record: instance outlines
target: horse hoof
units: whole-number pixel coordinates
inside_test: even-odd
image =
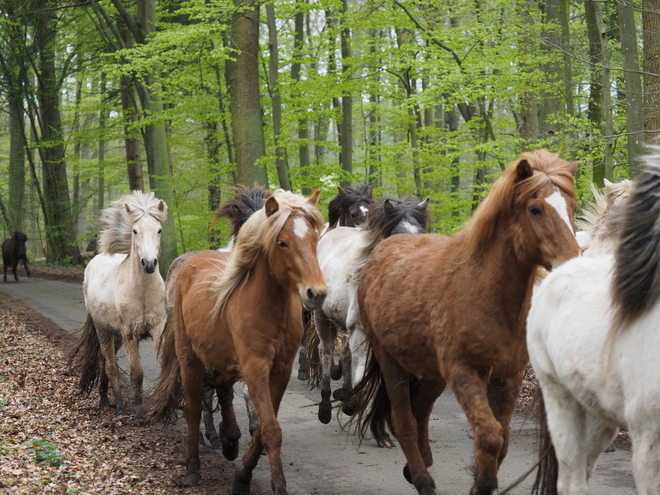
[[[309,377],[307,371],[303,371],[299,370],[298,373],[298,380],[303,381],[308,381]]]
[[[222,445],[220,440],[218,436],[214,436],[208,439],[210,444],[212,448],[217,450],[221,449]]]
[[[201,480],[201,476],[197,473],[190,473],[185,476],[185,484],[190,487],[198,486]]]
[[[322,402],[319,406],[318,414],[318,418],[320,422],[324,424],[328,424],[331,420],[332,412],[332,405],[328,402]]]
[[[408,464],[406,464],[403,469],[403,475],[407,482],[411,484],[413,483],[411,473]]]
[[[376,439],[378,447],[383,448],[392,448],[396,447],[396,445],[389,435],[385,435],[387,436],[381,437]]]
[[[243,480],[241,476],[236,472],[233,480],[232,487],[232,492],[231,490],[232,495],[249,495],[250,491],[250,486],[251,476],[247,480]]]
[[[232,461],[236,459],[238,455],[239,451],[239,445],[238,441],[229,441],[222,444],[222,454],[227,460]]]
[[[117,409],[117,410],[115,415],[116,419],[122,419],[128,417],[129,415],[126,409]]]
[[[349,416],[353,416],[357,411],[358,407],[356,401],[352,401],[347,403],[342,406],[342,411],[345,415]]]
[[[110,404],[109,401],[110,400],[106,397],[102,397],[100,400],[99,407],[101,410],[108,408]]]
[[[497,480],[487,480],[480,486],[474,485],[470,491],[470,495],[492,495],[497,489],[498,483],[497,485]]]

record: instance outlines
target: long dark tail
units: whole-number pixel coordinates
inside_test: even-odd
[[[547,422],[547,416],[542,395],[539,390],[538,394],[539,414],[538,426],[539,430],[539,438],[538,442],[539,448],[539,463],[537,471],[537,475],[532,490],[532,495],[557,495],[558,463]]]
[[[74,345],[69,356],[69,366],[81,370],[81,376],[79,382],[79,389],[84,394],[89,394],[94,387],[96,386],[103,371],[102,368],[104,362],[96,329],[91,315],[88,313],[86,320],[82,327],[79,331],[80,337]]]
[[[149,411],[149,415],[152,420],[168,422],[176,419],[176,412],[181,406],[184,399],[184,395],[181,380],[180,367],[175,348],[175,334],[173,320],[172,318],[168,318],[163,331],[160,343],[159,352],[161,371],[157,383],[153,392],[147,400],[147,408]]]
[[[338,410],[342,410],[344,405],[357,404],[356,412],[344,427],[349,427],[353,424],[357,425],[356,430],[361,439],[366,438],[369,431],[384,431],[385,424],[393,431],[391,420],[391,406],[380,366],[370,346],[367,351],[367,357],[365,373],[360,382],[347,394],[342,399]]]

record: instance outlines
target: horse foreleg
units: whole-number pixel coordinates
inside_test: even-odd
[[[418,426],[417,421],[412,409],[410,390],[410,374],[389,354],[375,343],[373,349],[379,363],[391,405],[392,424],[397,438],[406,457],[407,463],[404,468],[403,473],[405,478],[414,485],[420,495],[435,495],[435,484],[428,471],[425,460],[419,447]]]
[[[486,381],[481,378],[476,370],[456,364],[449,380],[449,384],[471,425],[473,434],[476,459],[476,475],[475,484],[471,490],[469,495],[490,495],[496,490],[498,485],[497,480],[498,464],[505,441],[504,429],[494,416],[489,404]]]
[[[100,361],[100,376],[99,387],[100,399],[99,408],[103,409],[109,406],[108,391],[109,387],[109,383],[108,376],[106,371],[105,362],[105,358],[101,357]]]
[[[515,408],[515,404],[520,391],[522,380],[522,373],[511,377],[487,383],[487,391],[490,407],[493,414],[502,427],[503,443],[498,459],[497,464],[498,470],[507,454],[510,438],[510,424]]]
[[[25,267],[26,274],[29,279],[31,277],[31,273],[28,267],[28,263],[27,256],[25,256],[22,258],[24,269]]]
[[[100,331],[97,326],[97,331],[99,331],[99,341],[105,364],[105,373],[112,389],[115,400],[116,408],[116,417],[121,418],[127,416],[127,413],[120,386],[119,377],[119,370],[116,357],[116,348],[114,339],[106,332]],[[102,395],[100,400],[103,400]]]
[[[341,357],[342,375],[344,379],[342,387],[333,393],[333,399],[340,400],[353,388],[352,373],[352,355],[349,343],[349,336],[347,335],[342,339]]]
[[[348,393],[362,378],[364,374],[366,363],[366,336],[358,315],[351,319],[354,321],[348,325],[348,335],[344,352],[350,355],[349,365],[344,371],[345,380],[344,385],[344,393]],[[379,446],[384,447],[391,447],[395,445],[383,429],[383,434],[377,434],[376,439]],[[352,402],[342,405],[342,412],[347,415],[352,416],[356,411],[359,405],[356,401],[350,401]],[[349,378],[348,383],[345,377]]]
[[[12,271],[14,278],[15,281],[19,281],[17,274],[18,266],[18,260],[16,260],[16,261],[12,263]]]
[[[630,432],[634,448],[632,457],[634,478],[638,490],[641,495],[656,495],[660,494],[660,439],[658,433],[652,425],[657,423],[657,419],[645,418],[646,422],[637,424],[630,428]]]
[[[332,405],[330,400],[331,390],[331,370],[334,347],[334,338],[333,325],[322,310],[317,310],[314,314],[316,331],[319,337],[319,353],[321,360],[322,371],[321,390],[321,401],[319,405],[318,414],[319,421],[326,425],[330,422],[332,413]]]
[[[239,447],[239,441],[241,433],[236,420],[236,416],[233,404],[234,392],[232,385],[223,387],[217,387],[218,400],[221,408],[222,421],[219,426],[220,432],[220,440],[222,447],[222,452],[226,459],[232,461],[237,458]]]
[[[140,359],[139,346],[137,338],[128,327],[124,330],[124,343],[129,364],[130,374],[130,380],[133,397],[133,403],[135,410],[135,421],[139,422],[145,419],[145,414],[142,405],[142,387],[144,374]]]
[[[185,396],[184,413],[186,420],[188,431],[188,454],[186,462],[187,470],[185,478],[185,483],[189,486],[195,486],[199,484],[201,478],[199,473],[200,465],[198,437],[202,410],[202,386],[205,370],[203,363],[193,355],[189,354],[187,358],[179,359],[181,367],[181,381]],[[177,355],[180,355],[177,348]]]
[[[313,331],[311,324],[313,314],[311,311],[303,310],[303,320],[304,330],[300,348],[298,362],[299,366],[298,371],[298,379],[302,381],[307,381],[309,378],[307,356],[306,348],[309,332]]]
[[[277,420],[277,414],[281,400],[286,388],[291,371],[291,363],[277,373],[272,373],[268,362],[251,360],[242,367],[245,381],[248,387],[259,418],[259,427],[243,459],[243,465],[235,474],[233,489],[234,494],[249,494],[249,485],[254,467],[256,467],[261,451],[264,447],[269,460],[271,472],[271,483],[273,492],[278,495],[287,495],[286,484],[283,472],[281,457],[282,430]]]

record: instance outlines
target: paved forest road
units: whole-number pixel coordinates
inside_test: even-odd
[[[406,460],[399,447],[387,450],[377,448],[372,440],[366,440],[360,445],[356,438],[341,431],[336,419],[326,426],[318,422],[314,405],[319,399],[319,392],[307,390],[305,385],[293,376],[284,397],[279,416],[283,432],[282,456],[289,494],[308,495],[361,494],[376,495],[415,494],[414,488],[405,481],[401,473]],[[430,434],[435,463],[431,468],[439,494],[446,495],[468,494],[471,485],[473,456],[470,426],[450,391],[445,393],[435,405]],[[22,300],[67,331],[73,331],[80,328],[86,316],[80,285],[35,278],[28,279],[23,277],[20,282],[0,283],[0,290]],[[500,487],[505,487],[533,465],[536,459],[536,437],[534,423],[515,416],[512,426],[512,438],[510,448],[499,474]],[[630,460],[631,452],[618,451],[601,455],[591,485],[592,493],[600,495],[634,495],[635,491]],[[147,341],[140,346],[146,377],[144,385],[148,388],[159,372],[151,342]],[[241,445],[241,455],[249,439],[247,431],[247,418],[241,398],[241,388],[237,386],[236,410],[244,436]],[[252,478],[262,487],[267,488],[271,485],[267,459],[263,456]],[[530,493],[531,478],[511,493],[517,494]],[[127,372],[127,364],[123,353],[118,363]],[[181,452],[182,461],[186,453]]]

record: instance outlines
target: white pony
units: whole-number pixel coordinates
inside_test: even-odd
[[[634,182],[630,196],[622,201],[620,211],[615,211],[605,220],[614,236],[594,237],[584,256],[571,260],[549,274],[534,294],[527,322],[527,335],[529,355],[542,391],[549,433],[540,447],[543,459],[535,487],[548,494],[584,495],[589,493],[588,481],[600,453],[612,442],[620,426],[628,429],[633,443],[633,469],[638,490],[642,495],[660,494],[660,363],[658,356],[660,348],[660,148],[654,148],[655,155],[647,157],[648,169]],[[615,250],[606,246],[614,237]]]
[[[326,425],[331,420],[330,384],[332,360],[337,328],[347,333],[347,346],[342,351],[342,369],[344,377],[343,387],[335,392],[336,400],[344,396],[363,375],[366,361],[365,336],[359,315],[357,292],[359,272],[373,249],[382,239],[398,233],[420,234],[426,230],[429,221],[428,210],[429,199],[420,202],[409,199],[388,198],[369,211],[367,228],[338,227],[325,233],[320,239],[317,246],[317,255],[322,272],[328,286],[328,292],[322,309],[314,312],[315,327],[319,338],[319,352],[321,364],[321,401],[318,412],[319,420]],[[384,431],[374,433],[380,446],[393,446],[391,439]],[[350,408],[343,411],[351,415]]]
[[[83,392],[89,392],[100,379],[100,408],[106,407],[108,403],[108,380],[115,396],[117,417],[127,416],[127,412],[120,388],[116,353],[124,344],[130,367],[130,379],[134,402],[136,419],[142,419],[144,413],[141,408],[143,375],[138,346],[139,341],[149,336],[158,337],[166,318],[165,299],[165,286],[158,269],[158,259],[162,227],[167,221],[167,205],[152,193],[144,194],[138,190],[114,202],[102,212],[100,223],[99,252],[90,262],[85,269],[83,288],[85,302],[88,312],[87,320],[81,330],[81,336],[72,354],[72,361],[82,368],[80,387]]]

